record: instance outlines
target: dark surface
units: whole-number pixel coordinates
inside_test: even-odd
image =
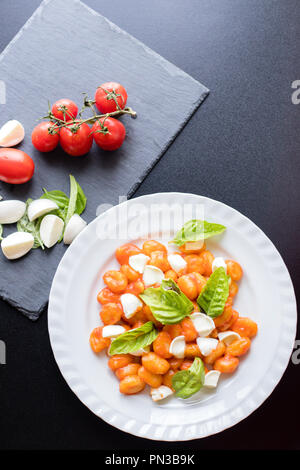
[[[179,0],[127,0],[125,8],[123,0],[106,2],[97,0],[87,0],[87,4],[100,12],[210,88],[211,94],[139,188],[136,195],[162,191],[194,192],[220,200],[236,208],[249,217],[264,230],[278,248],[290,271],[298,298],[300,290],[299,206],[300,144],[299,119],[300,107],[291,103],[291,82],[300,78],[300,5],[298,1],[190,0],[186,2]],[[34,325],[6,304],[1,303],[0,337],[7,343],[7,365],[0,366],[1,410],[0,446],[4,448],[119,449],[139,448],[157,450],[178,450],[178,444],[151,442],[122,433],[101,421],[85,408],[71,392],[61,376],[53,358],[48,338],[46,313]],[[300,366],[290,364],[285,374],[273,393],[259,409],[241,423],[218,435],[180,445],[181,449],[300,449],[298,424],[299,408],[298,386]],[[1,20],[0,47],[4,47],[40,2],[31,0],[0,1]]]
[[[207,94],[208,90],[195,80],[77,0],[46,0],[0,57],[0,79],[6,83],[6,104],[2,106],[1,124],[13,118],[23,122],[27,136],[18,148],[30,155],[37,165],[33,179],[22,185],[9,185],[0,181],[0,194],[6,199],[40,198],[43,186],[50,190],[58,189],[69,193],[69,173],[75,176],[84,190],[88,201],[83,217],[88,223],[95,218],[97,207],[101,204],[117,204],[120,196],[131,195]],[[97,86],[112,79],[125,85],[128,93],[128,105],[133,107],[139,116],[134,120],[127,116],[120,117],[126,127],[127,137],[123,146],[116,152],[109,153],[102,151],[95,144],[88,154],[81,157],[69,157],[59,148],[49,154],[42,154],[33,148],[30,136],[38,118],[45,115],[48,107],[47,99],[52,103],[64,96],[73,99],[81,109],[82,97],[81,92],[86,91],[92,99]],[[1,256],[0,296],[22,311],[32,319],[36,319],[46,306],[54,273],[66,248],[62,242],[50,250],[36,250],[13,263]],[[4,236],[15,230],[15,226],[10,227],[4,226]],[[68,31],[68,37],[75,39],[65,41],[61,48],[64,31]],[[128,66],[130,61],[138,65],[137,69]],[[87,110],[82,117],[91,116],[91,111]],[[22,289],[16,289],[15,284],[22,284]],[[173,112],[177,106],[180,112]],[[34,295],[30,294],[34,285]]]

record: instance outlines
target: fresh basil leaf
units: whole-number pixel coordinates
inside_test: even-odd
[[[185,399],[190,397],[201,389],[204,383],[205,375],[205,371],[204,366],[202,360],[198,357],[196,357],[192,365],[189,369],[177,372],[172,377],[172,385],[176,393],[177,397]]]
[[[150,308],[153,315],[161,324],[174,324],[179,322],[184,318],[191,313],[194,307],[192,303],[179,288],[172,279],[162,280],[161,286],[157,288],[153,288],[151,287],[144,290],[140,297]]]
[[[86,206],[87,199],[79,183],[77,183],[77,198],[76,202],[75,213],[79,214],[80,215],[84,210]]]
[[[70,192],[69,203],[66,217],[65,222],[65,227],[66,227],[69,221],[74,214],[75,212],[77,199],[78,191],[78,187],[77,183],[75,179],[71,174],[70,176]]]
[[[181,294],[182,292],[178,286],[173,280],[169,278],[170,279],[164,279],[161,284],[161,287],[165,290],[171,290],[177,293],[177,294]]]
[[[229,293],[229,280],[223,267],[220,267],[214,271],[208,280],[206,284],[202,290],[197,300],[198,305],[202,308],[207,315],[213,318],[220,316],[223,312]]]
[[[74,213],[81,214],[84,210],[86,206],[87,199],[81,187],[72,175],[70,175],[70,198],[62,191],[58,190],[48,191],[43,187],[44,194],[40,197],[48,199],[54,201],[58,205],[59,209],[57,213],[63,220],[68,222]]]
[[[215,235],[221,234],[227,228],[221,224],[211,223],[205,221],[196,219],[192,219],[184,224],[184,225],[176,234],[172,242],[173,243],[179,246],[181,246],[188,242],[202,241]]]
[[[43,216],[32,222],[30,221],[29,220],[27,213],[28,206],[32,201],[32,199],[28,199],[26,202],[26,211],[22,218],[17,222],[17,230],[20,231],[30,233],[33,235],[34,239],[34,243],[33,248],[35,249],[40,247],[44,250],[44,245],[41,239],[39,231],[41,222]]]
[[[49,191],[47,191],[44,187],[43,189],[44,193],[41,197],[41,199],[47,199],[51,200],[57,204],[60,209],[65,209],[69,204],[69,199],[67,195],[62,191],[57,190]]]
[[[70,175],[70,194],[69,198],[63,191],[58,190],[48,191],[43,187],[44,194],[40,198],[46,198],[51,200],[55,202],[59,208],[55,211],[51,212],[64,220],[64,227],[66,227],[68,223],[72,216],[76,213],[80,215],[84,210],[86,206],[87,199],[81,187],[74,177],[75,176]],[[60,243],[63,238],[63,233],[59,241]]]
[[[120,335],[112,341],[109,352],[110,355],[121,354],[125,354],[136,351],[140,349],[144,348],[152,343],[156,338],[159,332],[154,328],[154,325],[151,321],[146,323],[140,327],[134,329],[126,332]]]
[[[51,212],[51,214],[54,214],[61,218],[65,221],[67,213],[69,201],[69,199],[66,194],[62,191],[57,190],[49,191],[47,191],[44,187],[43,189],[44,193],[41,197],[41,199],[47,199],[51,200],[57,204],[59,208],[58,209]]]

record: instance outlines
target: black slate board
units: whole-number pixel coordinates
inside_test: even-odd
[[[13,198],[25,200],[29,197],[36,198],[41,195],[41,188],[69,190],[69,173],[73,174],[82,186],[88,198],[88,204],[83,216],[89,222],[95,217],[98,205],[103,203],[118,204],[119,195],[131,195],[174,139],[192,114],[208,94],[208,89],[108,20],[77,0],[45,0],[0,56],[0,79],[6,83],[6,105],[0,105],[0,126],[9,119],[17,119],[23,123],[27,134],[19,148],[31,155],[36,165],[35,177],[27,184],[16,186],[0,183],[0,194],[6,199]],[[134,120],[128,117],[121,118],[126,127],[127,137],[123,147],[118,152],[106,153],[95,147],[87,156],[76,158],[67,156],[59,149],[49,154],[41,154],[32,147],[30,135],[36,121],[47,109],[47,100],[53,102],[62,97],[68,97],[80,104],[82,92],[87,92],[92,97],[97,85],[112,79],[123,84],[128,92],[128,104],[138,112],[138,119]],[[66,248],[62,243],[49,250],[34,250],[27,256],[12,263],[0,256],[0,296],[33,320],[37,319],[47,304],[52,279],[58,264]],[[4,236],[13,231],[13,227],[5,226]]]

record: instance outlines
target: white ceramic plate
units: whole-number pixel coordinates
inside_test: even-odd
[[[94,413],[110,424],[126,432],[145,438],[171,441],[196,439],[217,433],[241,421],[261,405],[273,390],[285,371],[293,348],[296,326],[296,304],[292,283],[286,267],[276,248],[261,230],[247,218],[225,204],[200,196],[181,193],[162,193],[140,197],[115,207],[93,221],[70,246],[60,263],[53,281],[48,308],[48,324],[51,343],[56,361],[67,383],[80,400]],[[227,231],[217,239],[212,239],[206,244],[216,254],[237,260],[243,266],[244,272],[235,306],[242,316],[249,316],[258,323],[259,330],[249,354],[242,360],[236,373],[221,380],[215,392],[201,392],[186,401],[172,397],[159,404],[152,402],[148,390],[133,396],[122,396],[118,390],[118,381],[107,365],[107,356],[103,353],[96,355],[90,350],[89,337],[91,330],[100,324],[99,315],[100,307],[96,300],[97,293],[103,286],[102,276],[107,269],[117,267],[114,255],[115,248],[128,240],[100,240],[97,231],[107,216],[112,230],[116,223],[114,219],[120,206],[124,224],[128,221],[130,209],[137,203],[141,204],[136,221],[142,223],[141,235],[148,236],[147,217],[153,209],[153,204],[159,204],[163,215],[166,207],[176,204],[191,204],[195,207],[204,207],[205,220],[225,224]],[[158,240],[163,234],[166,218],[162,217]]]

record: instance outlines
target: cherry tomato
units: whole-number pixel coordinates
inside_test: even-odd
[[[32,134],[32,143],[36,149],[42,152],[49,152],[53,150],[57,147],[59,140],[59,130],[54,128],[54,124],[50,121],[43,121],[34,128]]]
[[[111,151],[118,149],[122,145],[125,138],[126,132],[124,125],[116,119],[108,117],[109,118],[102,118],[95,122],[92,128],[93,136],[96,143],[102,149]]]
[[[52,112],[54,116],[58,119],[60,119],[66,121],[66,122],[76,118],[76,117],[78,113],[78,108],[76,104],[72,101],[68,99],[60,99],[53,104],[52,108]]]
[[[2,148],[0,151],[0,180],[12,184],[20,184],[24,183],[28,181],[32,178],[34,171],[35,166],[33,161],[30,156],[23,151],[17,149],[9,148]]]
[[[98,87],[95,96],[95,103],[100,112],[104,114],[116,111],[118,109],[122,109],[125,107],[127,99],[127,93],[124,87],[118,83],[114,82],[107,82]]]
[[[93,140],[93,136],[90,127],[85,123],[83,123],[74,127],[73,123],[69,125],[71,126],[62,127],[60,131],[60,142],[61,146],[65,152],[72,156],[80,156],[85,154],[89,151],[92,146]]]

